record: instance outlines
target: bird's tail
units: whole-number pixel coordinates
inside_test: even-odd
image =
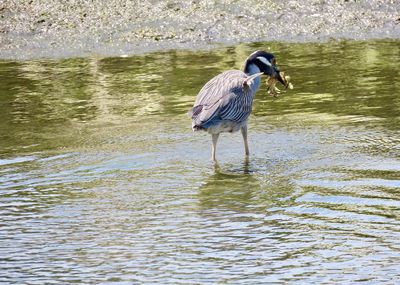
[[[187,114],[192,120],[192,129],[193,131],[204,130],[204,127],[198,122],[197,118],[198,116],[201,112],[203,108],[202,104],[197,106],[194,106],[193,108],[189,110]]]
[[[197,105],[199,106],[195,106],[188,111],[187,114],[190,118],[194,118],[195,117],[202,111],[203,107],[202,105]]]
[[[192,130],[194,131],[205,130],[205,128],[204,127],[193,124],[192,125]]]

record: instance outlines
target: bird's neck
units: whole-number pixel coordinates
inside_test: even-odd
[[[252,75],[261,72],[259,68],[256,64],[252,63],[246,63],[244,70],[244,72],[248,75]],[[255,91],[259,88],[260,82],[260,77],[258,77],[254,79],[253,90]]]

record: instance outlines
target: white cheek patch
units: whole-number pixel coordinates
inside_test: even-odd
[[[256,58],[258,59],[265,64],[269,66],[271,66],[271,63],[264,57],[261,56]]]

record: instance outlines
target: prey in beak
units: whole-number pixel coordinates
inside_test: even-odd
[[[290,76],[285,76],[284,72],[282,72],[276,67],[275,69],[276,73],[272,76],[267,77],[266,82],[268,95],[275,97],[275,98],[279,96],[283,91],[277,88],[276,86],[277,82],[279,82],[283,84],[285,88],[285,90],[288,89],[293,89],[293,85],[290,81]]]
[[[272,76],[278,81],[284,85],[286,90],[289,86],[289,83],[287,79],[285,78],[284,73],[285,72],[281,72],[277,65],[276,60],[277,59],[273,58],[271,64],[272,70],[273,68],[274,73]]]
[[[292,89],[293,85],[289,82],[291,77],[285,76],[284,72],[281,72],[277,65],[276,60],[274,55],[270,53],[262,51],[257,51],[252,54],[249,57],[246,61],[244,73],[249,74],[254,74],[260,72],[267,76],[267,81],[268,94],[274,97],[278,97],[282,91],[275,87],[276,83],[279,82],[284,85],[285,89]]]
[[[277,74],[275,78],[286,87],[285,88],[286,90],[289,86],[289,81],[285,78],[284,73],[285,72],[280,72],[279,69],[276,69],[277,73],[275,74]]]

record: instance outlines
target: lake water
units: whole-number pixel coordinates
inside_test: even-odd
[[[9,284],[344,284],[348,283],[397,284],[400,280],[400,41],[341,42],[292,44],[269,43],[249,44],[208,51],[175,51],[120,58],[94,58],[16,62],[0,60],[0,284]],[[265,85],[258,91],[249,124],[250,159],[245,160],[241,133],[221,135],[218,146],[219,168],[215,168],[210,160],[211,137],[205,133],[193,133],[187,113],[203,83],[223,70],[241,67],[245,57],[256,49],[271,50],[276,54],[280,68],[292,77],[294,88],[277,99],[268,96]]]

